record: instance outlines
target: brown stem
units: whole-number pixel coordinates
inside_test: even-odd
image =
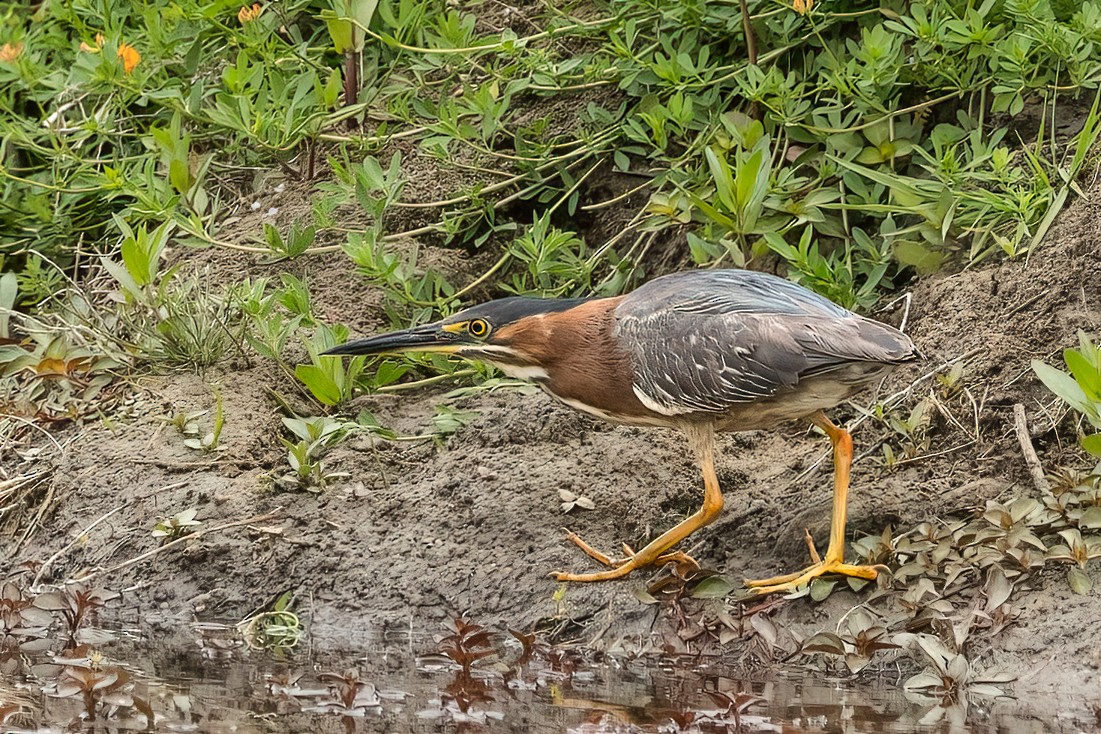
[[[355,104],[358,98],[358,94],[360,85],[359,78],[359,53],[354,51],[348,51],[346,54],[345,64],[344,85],[344,98],[345,106],[350,106]]]
[[[757,49],[755,36],[752,29],[747,0],[739,0],[743,23],[744,33],[746,42],[748,62],[752,65],[757,65]]]

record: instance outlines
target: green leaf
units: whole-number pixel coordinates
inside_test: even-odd
[[[1042,382],[1056,395],[1080,412],[1086,412],[1087,398],[1081,387],[1070,375],[1047,364],[1038,360],[1031,360],[1032,368]]]
[[[388,360],[381,363],[377,366],[375,377],[375,387],[381,387],[395,382],[407,372],[409,368],[408,365],[399,364],[393,361]]]
[[[870,146],[864,148],[856,158],[856,162],[863,164],[877,164],[886,161],[878,147]]]
[[[831,594],[837,583],[835,580],[825,580],[820,578],[816,578],[811,581],[809,592],[811,598],[815,601],[823,601]]]
[[[1093,456],[1101,458],[1101,433],[1096,433],[1082,437],[1081,442],[1082,447]],[[1101,524],[1090,526],[1091,527],[1101,527]]]
[[[722,248],[714,243],[707,240],[697,235],[693,232],[687,232],[686,236],[691,256],[694,262],[698,264],[703,264],[711,262],[717,259],[722,253]]]
[[[739,165],[735,178],[737,210],[743,210],[753,198],[757,181],[757,177],[763,163],[763,151],[759,149],[752,153],[746,161]]]
[[[734,190],[735,184],[733,175],[725,157],[719,157],[712,148],[708,147],[705,151],[705,155],[720,202],[729,212],[736,213],[739,207]]]
[[[1093,401],[1101,401],[1101,373],[1088,361],[1084,355],[1075,350],[1067,349],[1064,353],[1064,359],[1072,375],[1086,396]]]
[[[134,299],[139,299],[142,294],[142,289],[130,275],[125,266],[105,257],[101,257],[101,263],[108,272],[119,284],[124,292]]]
[[[724,577],[716,575],[706,578],[693,588],[690,594],[692,598],[703,599],[718,598],[722,598],[728,595],[734,589],[734,585]]]
[[[939,270],[947,256],[916,241],[902,240],[894,244],[894,255],[900,264],[912,266],[922,274],[929,274]]]
[[[1072,567],[1068,570],[1067,579],[1070,587],[1073,592],[1077,594],[1084,595],[1089,593],[1093,585],[1092,579],[1081,569],[1077,567]]]
[[[315,365],[298,365],[295,369],[295,375],[310,391],[318,401],[325,405],[332,406],[338,405],[341,401],[342,396],[340,387],[323,369]]]
[[[353,49],[353,27],[350,21],[331,15],[329,11],[323,11],[321,16],[325,21],[336,51],[341,54]]]
[[[617,169],[622,172],[626,172],[630,170],[630,160],[629,156],[621,151],[617,150],[613,154],[614,163]]]
[[[9,323],[11,312],[14,308],[18,291],[18,277],[13,273],[10,272],[0,275],[0,338],[7,338],[9,335]]]

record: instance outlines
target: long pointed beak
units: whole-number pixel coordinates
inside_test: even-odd
[[[439,324],[429,324],[349,342],[332,348],[322,354],[329,355],[371,355],[409,351],[454,353],[467,343],[461,335],[443,330]]]

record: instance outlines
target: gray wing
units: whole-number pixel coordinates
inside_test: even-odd
[[[630,354],[635,374],[635,392],[651,408],[670,415],[694,412],[722,412],[737,404],[761,400],[794,388],[801,380],[863,362],[871,368],[913,360],[917,353],[910,339],[892,327],[859,316],[802,287],[775,276],[747,271],[690,271],[657,279],[629,294],[616,309],[616,335]]]

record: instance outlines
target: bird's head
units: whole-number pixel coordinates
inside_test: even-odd
[[[539,365],[541,348],[545,339],[545,329],[531,328],[548,315],[568,311],[589,299],[546,299],[511,297],[492,301],[469,308],[436,322],[354,341],[329,349],[325,355],[369,355],[406,352],[439,352],[509,366]]]

